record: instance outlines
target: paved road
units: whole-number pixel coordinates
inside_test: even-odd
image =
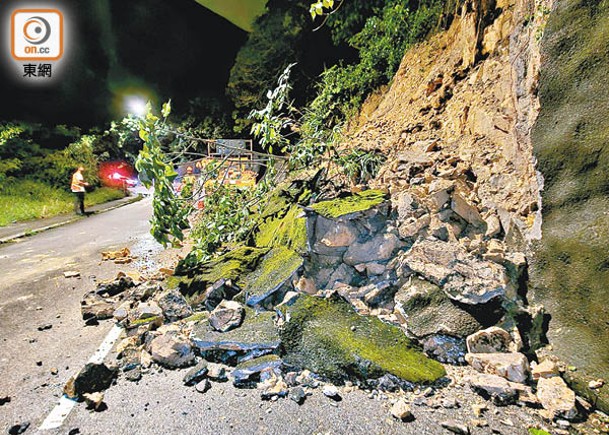
[[[112,327],[112,321],[107,321],[95,327],[85,327],[80,317],[79,301],[84,292],[94,288],[96,279],[111,279],[119,271],[146,267],[156,271],[158,258],[166,259],[177,254],[161,250],[148,234],[150,199],[28,238],[18,243],[0,247],[0,397],[11,396],[11,402],[0,406],[0,434],[15,424],[29,422],[31,427],[24,433],[35,433],[60,397],[64,383],[88,361]],[[104,394],[108,409],[98,413],[87,411],[82,403],[76,406],[60,428],[41,432],[47,434],[81,433],[86,434],[297,434],[325,433],[340,434],[443,434],[438,421],[449,418],[467,422],[474,417],[469,404],[482,401],[468,389],[457,387],[453,394],[459,398],[462,407],[456,410],[415,407],[416,422],[399,423],[388,415],[390,404],[387,400],[370,399],[365,391],[356,391],[345,395],[341,402],[330,401],[317,389],[302,407],[287,399],[271,402],[261,402],[258,390],[237,390],[230,383],[216,384],[205,395],[182,385],[183,371],[155,370],[148,373],[137,384],[121,379]],[[531,421],[526,412],[502,408],[495,414],[489,411],[487,418],[493,427],[506,434],[526,433],[524,421]],[[120,266],[100,261],[99,251],[127,246],[140,257],[136,264]],[[62,276],[64,270],[79,270],[81,278],[67,279]],[[504,426],[499,421],[508,418],[518,427]],[[488,429],[475,429],[472,433],[490,433]],[[39,331],[38,326],[51,325],[50,329]],[[50,372],[57,368],[56,376]]]
[[[152,261],[161,248],[149,234],[150,199],[145,200],[30,237],[14,243],[0,246],[0,397],[11,396],[11,402],[0,407],[0,430],[3,434],[14,424],[26,421],[31,423],[31,430],[39,425],[55,404],[65,381],[89,359],[110,329],[111,322],[95,327],[84,327],[80,317],[79,301],[84,292],[94,288],[96,279],[114,278],[119,268],[116,264],[100,261],[100,251],[127,246],[140,258],[135,264],[119,267],[123,270],[155,266],[145,262]],[[65,279],[63,274],[67,269],[81,272],[81,278]],[[38,326],[53,325],[50,329],[39,331]],[[58,375],[51,375],[51,369],[58,369]]]

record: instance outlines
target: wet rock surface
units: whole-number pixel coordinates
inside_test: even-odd
[[[196,325],[193,330],[191,340],[198,353],[205,358],[214,361],[230,362],[234,363],[271,353],[278,352],[281,342],[279,334],[274,324],[275,313],[269,312],[263,312],[257,313],[248,307],[245,311],[245,318],[241,326],[237,329],[223,333],[217,331],[207,322],[202,322]]]

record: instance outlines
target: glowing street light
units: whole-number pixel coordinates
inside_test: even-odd
[[[139,117],[144,117],[147,112],[147,99],[140,95],[128,95],[124,97],[123,106],[124,104],[124,110],[129,114]]]

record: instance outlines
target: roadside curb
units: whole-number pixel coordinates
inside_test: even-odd
[[[77,216],[73,216],[63,221],[59,222],[33,230],[26,230],[0,239],[0,245],[5,244],[14,240],[30,236],[62,226],[70,224],[83,219],[83,217]],[[119,204],[98,211],[94,213],[95,215],[104,213],[139,201],[144,198],[141,194]]]

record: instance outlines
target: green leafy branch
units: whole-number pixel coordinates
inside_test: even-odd
[[[164,246],[172,245],[177,247],[184,238],[184,230],[189,227],[188,218],[190,207],[188,203],[178,200],[175,196],[172,183],[178,175],[174,168],[166,162],[166,158],[162,150],[158,134],[164,125],[171,111],[171,100],[162,106],[162,119],[153,114],[149,102],[147,106],[147,114],[139,120],[139,137],[145,142],[136,162],[136,168],[142,175],[144,185],[149,188],[154,186],[153,203],[153,216],[151,220],[151,233],[155,239]]]

